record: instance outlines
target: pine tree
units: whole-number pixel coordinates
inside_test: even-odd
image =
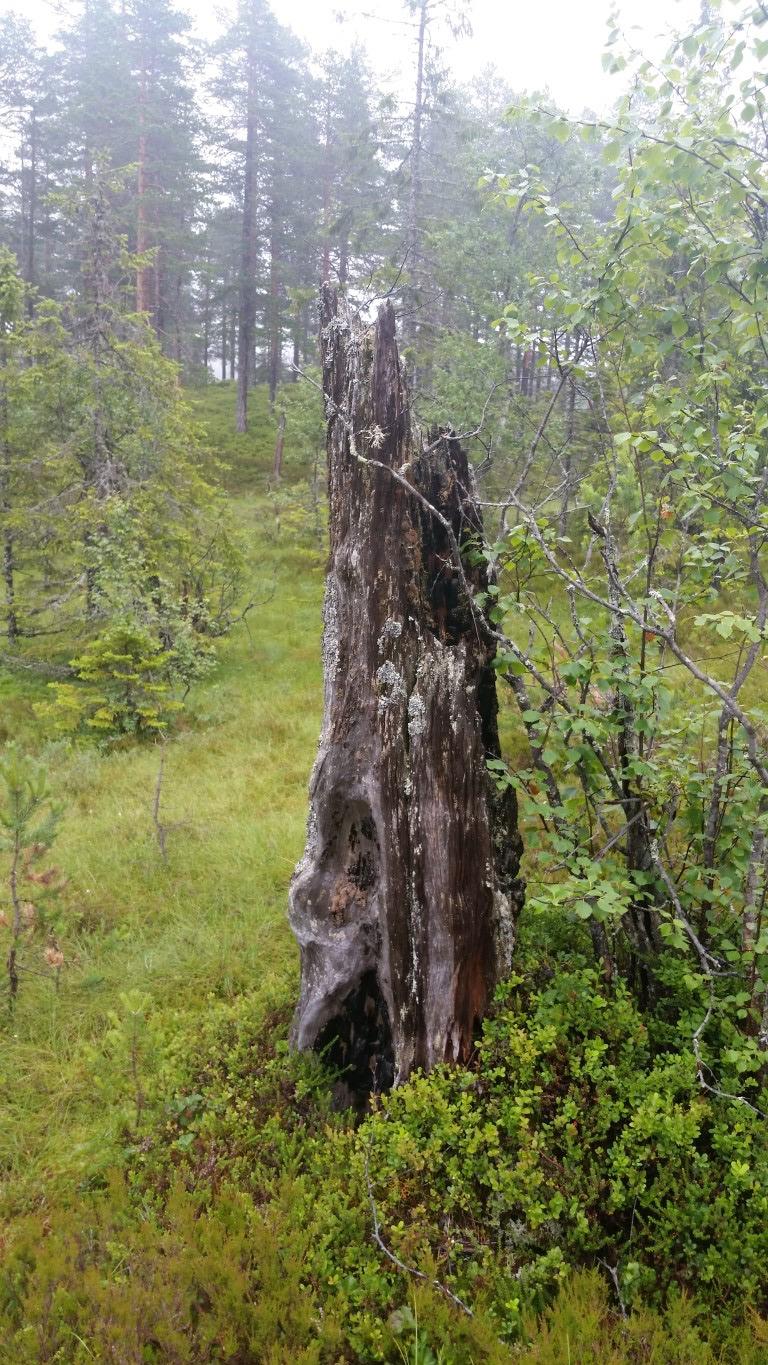
[[[293,37],[277,23],[263,0],[241,0],[235,23],[223,37],[217,49],[218,65],[212,91],[228,111],[224,140],[229,155],[234,159],[241,228],[238,289],[237,396],[236,428],[243,433],[248,428],[248,396],[254,372],[260,281],[262,286],[262,320],[270,388],[274,390],[279,373],[282,345],[282,314],[284,298],[281,255],[284,237],[286,185],[290,187],[290,203],[294,205],[297,193],[289,160],[302,51]]]

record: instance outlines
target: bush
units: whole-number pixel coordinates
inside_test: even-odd
[[[638,1010],[620,986],[610,997],[590,969],[575,967],[534,991],[513,979],[486,1026],[472,1070],[441,1069],[390,1094],[358,1125],[329,1107],[329,1077],[316,1057],[295,1057],[285,1047],[286,1012],[241,1001],[203,1035],[161,1123],[148,1138],[126,1133],[127,1178],[115,1177],[78,1209],[30,1221],[14,1241],[0,1284],[0,1325],[20,1361],[80,1360],[78,1339],[105,1361],[276,1361],[553,1362],[588,1359],[609,1362],[757,1362],[764,1358],[768,1327],[758,1315],[766,1297],[768,1154],[762,1120],[748,1110],[700,1093],[691,1055],[655,1053]],[[372,1199],[386,1246],[425,1280],[396,1267],[372,1237]],[[442,1285],[473,1309],[472,1318],[447,1298]]]
[[[164,731],[183,705],[172,690],[181,681],[188,681],[211,664],[210,648],[195,647],[194,659],[174,648],[164,648],[143,625],[123,621],[102,631],[72,663],[79,683],[51,683],[55,701],[37,707],[41,713],[51,718],[59,732],[72,733],[79,731],[112,739],[128,736],[142,738]]]
[[[560,1282],[567,1267],[584,1263],[613,1267],[624,1302],[661,1302],[670,1291],[698,1293],[710,1285],[712,1308],[738,1311],[746,1303],[765,1309],[768,1248],[768,1136],[761,1116],[731,1101],[712,1099],[701,1092],[691,1051],[652,1054],[643,1019],[621,984],[609,999],[591,968],[563,973],[532,996],[518,979],[508,986],[495,1016],[486,1026],[473,1074],[447,1070],[416,1079],[384,1100],[364,1128],[383,1218],[394,1223],[396,1240],[410,1258],[431,1250],[448,1270],[459,1293],[472,1296],[478,1279],[493,1287],[493,1299],[503,1330],[514,1333],[521,1313]]]

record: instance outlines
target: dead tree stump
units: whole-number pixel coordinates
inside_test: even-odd
[[[508,970],[523,888],[517,877],[521,850],[514,792],[499,794],[489,776],[485,759],[499,754],[493,636],[470,595],[488,586],[487,571],[476,550],[483,529],[467,455],[450,433],[433,433],[425,447],[412,430],[391,305],[381,308],[374,328],[351,322],[332,290],[325,288],[322,309],[322,340],[327,418],[331,547],[324,610],[325,719],[310,787],[309,839],[291,888],[290,921],[301,949],[301,992],[293,1031],[296,1046],[321,1050],[343,1075],[346,1099],[358,1102],[405,1079],[413,1068],[466,1060],[496,981]]]

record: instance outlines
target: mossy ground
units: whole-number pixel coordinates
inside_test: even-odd
[[[251,571],[245,594],[257,603],[221,646],[219,668],[191,693],[182,721],[165,747],[161,818],[168,827],[166,864],[161,857],[151,816],[160,760],[160,746],[150,744],[109,752],[89,744],[74,746],[45,736],[34,707],[47,693],[46,683],[22,670],[0,674],[2,731],[45,759],[54,794],[67,808],[53,858],[69,879],[57,909],[66,964],[59,993],[37,975],[25,975],[14,1019],[4,1022],[0,1066],[4,1116],[0,1131],[1,1200],[8,1209],[51,1194],[52,1182],[76,1177],[115,1158],[126,1078],[115,1075],[112,1096],[93,1084],[94,1056],[125,991],[139,990],[148,996],[147,1010],[158,1038],[195,1030],[195,1017],[212,1002],[294,981],[297,955],[286,922],[286,887],[304,840],[307,780],[318,732],[321,700],[320,619],[323,573],[320,551],[276,530],[275,511],[264,494],[263,476],[272,454],[272,427],[264,395],[258,390],[252,434],[236,439],[244,466],[247,446],[251,488],[241,467],[235,506],[249,552]],[[222,385],[193,400],[204,423],[209,414],[213,431],[231,414],[232,390]]]
[[[485,1361],[574,1362],[757,1362],[768,1357],[765,1324],[756,1317],[706,1344],[706,1311],[674,1297],[668,1310],[640,1310],[625,1324],[606,1273],[594,1269],[564,1280],[553,1307],[502,1340],[500,1312],[519,1313],[494,1285],[494,1231],[453,1212],[475,1199],[476,1154],[498,1141],[480,1109],[465,1143],[467,1091],[452,1077],[403,1097],[398,1123],[377,1122],[382,1161],[374,1173],[389,1242],[435,1277],[464,1276],[477,1298],[472,1321],[426,1284],[395,1269],[373,1242],[361,1155],[362,1134],[328,1108],[323,1074],[285,1057],[284,1041],[297,979],[297,953],[286,923],[287,882],[303,845],[307,781],[315,749],[321,710],[320,617],[324,558],[316,508],[303,483],[310,471],[305,450],[288,445],[282,488],[270,488],[275,426],[263,391],[255,394],[248,437],[232,435],[233,387],[219,384],[190,396],[213,451],[230,466],[225,477],[247,543],[251,574],[245,597],[255,605],[222,644],[217,672],[193,689],[183,718],[165,746],[161,818],[167,829],[167,863],[161,856],[151,815],[161,751],[154,743],[112,750],[50,739],[34,709],[47,685],[20,670],[0,674],[1,734],[42,755],[67,814],[53,856],[69,880],[61,898],[59,939],[67,960],[59,992],[39,975],[25,975],[16,1012],[1,1022],[0,1206],[5,1216],[0,1298],[0,1362],[262,1362],[387,1360],[426,1365]],[[402,1165],[425,1113],[445,1164],[448,1195]],[[460,1271],[439,1260],[445,1237],[459,1246]],[[397,1193],[401,1179],[415,1201],[413,1218]],[[507,1133],[511,1163],[521,1149],[513,1125]],[[647,1140],[662,1147],[664,1112]],[[598,1173],[605,1157],[590,1151]]]

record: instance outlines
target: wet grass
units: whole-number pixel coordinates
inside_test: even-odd
[[[0,1131],[0,1202],[8,1211],[51,1196],[56,1187],[113,1162],[136,1088],[127,1039],[135,999],[141,998],[140,1086],[148,1101],[163,1088],[163,1069],[196,1030],[198,1017],[243,992],[287,993],[296,979],[297,955],[286,921],[287,887],[304,840],[307,782],[318,734],[321,707],[320,614],[324,563],[315,542],[277,534],[274,508],[262,494],[241,491],[234,503],[251,552],[252,576],[246,588],[257,604],[222,644],[218,670],[191,693],[178,729],[165,743],[160,818],[167,830],[167,862],[161,856],[152,813],[161,755],[157,744],[106,752],[91,744],[51,740],[42,729],[33,705],[45,695],[46,683],[18,670],[0,675],[3,736],[17,739],[46,761],[53,793],[66,810],[52,858],[69,880],[57,903],[57,935],[66,960],[59,992],[41,975],[44,934],[34,935],[24,954],[28,965],[13,1018],[0,1006],[0,1080],[4,1113]],[[252,443],[256,473],[272,455],[265,423]],[[231,402],[232,395],[220,389],[213,403]]]

